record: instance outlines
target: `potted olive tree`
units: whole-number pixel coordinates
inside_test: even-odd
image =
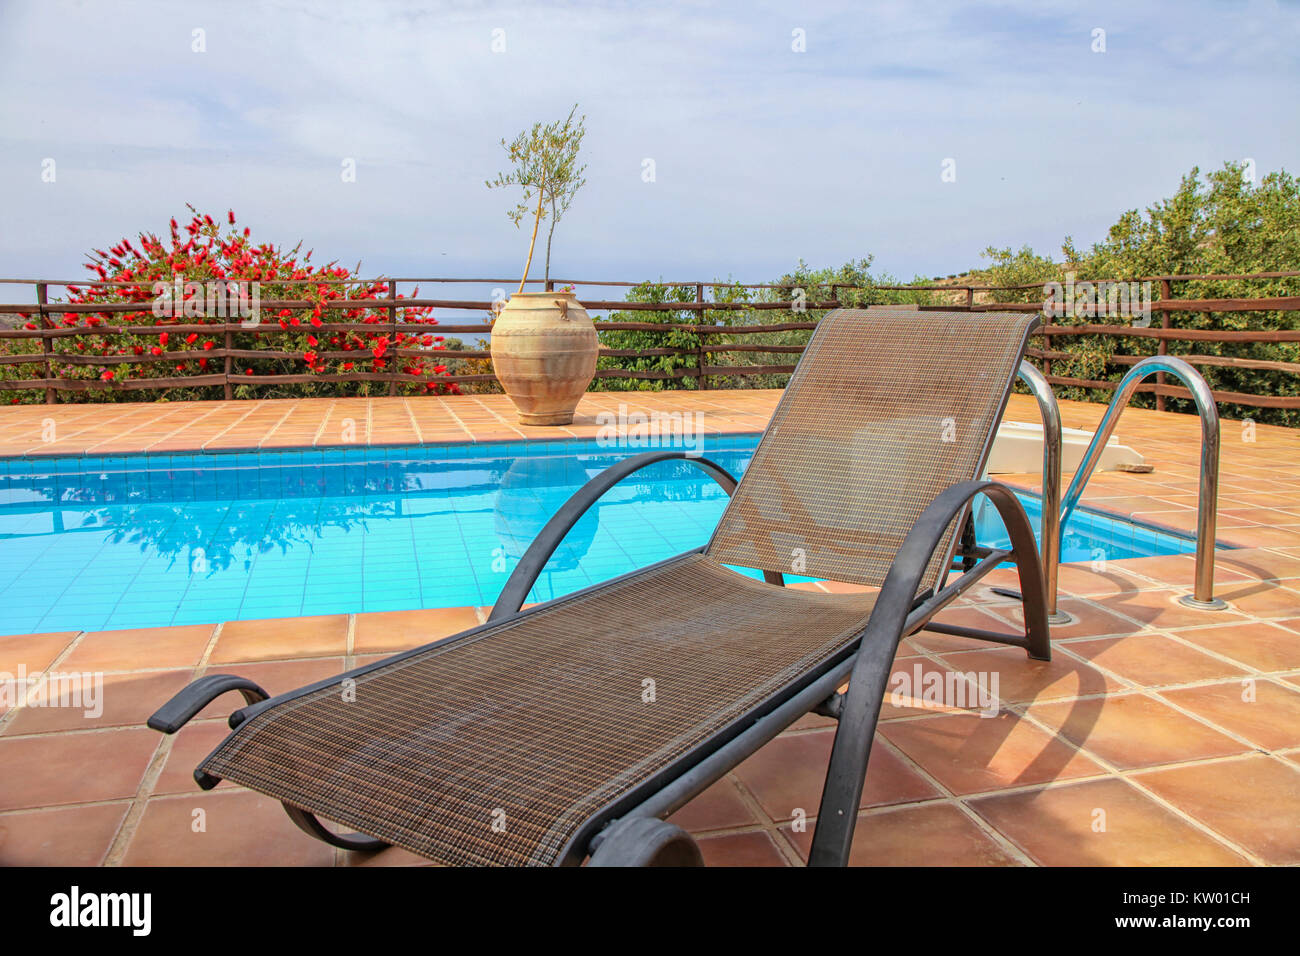
[[[485,183],[489,188],[516,187],[524,190],[520,202],[507,213],[518,228],[531,220],[531,235],[521,283],[493,323],[490,348],[495,374],[518,410],[520,423],[527,425],[558,425],[571,423],[578,402],[594,376],[598,346],[596,331],[586,310],[578,303],[572,291],[525,292],[541,222],[547,219],[545,278],[549,280],[551,244],[555,228],[584,182],[585,167],[578,164],[586,117],[575,118],[576,105],[565,120],[544,125],[539,122],[504,146],[513,169]]]

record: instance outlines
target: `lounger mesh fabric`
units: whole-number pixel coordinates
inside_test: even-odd
[[[590,598],[565,602],[357,677],[354,701],[346,701],[339,686],[319,690],[251,718],[204,763],[204,769],[433,859],[452,864],[552,864],[576,829],[595,812],[850,643],[870,612],[873,594],[833,595],[772,587],[696,555],[605,587]]]
[[[1032,319],[1008,316],[838,311],[824,319],[707,553],[682,557],[354,675],[355,693],[336,684],[296,695],[246,720],[202,763],[202,769],[429,858],[452,864],[548,864],[559,862],[583,823],[665,770],[677,771],[700,757],[698,749],[813,677],[849,648],[871,614],[873,591],[837,594],[768,585],[723,566],[738,564],[789,572],[788,548],[807,549],[807,574],[874,584],[883,578],[898,544],[926,504],[947,485],[976,476]],[[942,441],[943,418],[952,417],[955,442]]]
[[[707,550],[722,563],[880,586],[901,543],[927,505],[945,488],[973,477],[984,461],[986,444],[1001,415],[1009,382],[1018,368],[1026,336],[1037,318],[1034,314],[984,313],[963,314],[874,309],[838,311],[818,328]],[[946,565],[948,554],[937,550],[926,578],[932,584]]]

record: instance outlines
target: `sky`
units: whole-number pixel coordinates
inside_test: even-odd
[[[817,268],[873,255],[875,269],[903,278],[965,272],[990,244],[1057,253],[1064,235],[1091,244],[1121,213],[1170,195],[1190,167],[1253,159],[1259,173],[1300,167],[1300,5],[1293,2],[1062,3],[1058,2],[527,3],[81,2],[0,0],[0,278],[78,278],[85,251],[146,230],[162,233],[188,202],[217,217],[232,208],[257,239],[307,247],[372,275],[509,276],[521,272],[528,236],[505,217],[517,198],[483,185],[507,164],[500,142],[539,120],[562,119],[575,102],[586,117],[586,185],[557,229],[552,274],[565,278],[771,281],[803,259]]]

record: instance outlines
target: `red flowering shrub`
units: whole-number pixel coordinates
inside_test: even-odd
[[[330,376],[370,372],[401,375],[399,393],[460,393],[455,383],[443,382],[448,370],[437,354],[448,347],[428,307],[397,308],[397,323],[430,326],[429,331],[394,331],[386,306],[388,283],[354,280],[355,273],[333,262],[314,267],[311,250],[300,255],[301,243],[288,251],[269,243],[254,244],[248,228],[238,229],[233,211],[227,213],[225,227],[190,207],[193,217],[184,227],[172,218],[166,243],[150,232],[94,252],[85,268],[101,281],[126,284],[69,286],[64,301],[50,304],[46,315],[55,326],[79,331],[53,339],[58,377],[98,383],[86,391],[62,392],[61,400],[93,400],[224,397],[224,383],[181,383],[162,389],[123,389],[123,383],[152,378],[178,379],[225,373],[225,332],[169,331],[170,327],[240,324],[230,340],[231,351],[268,353],[266,357],[243,355],[232,358],[232,374],[244,376],[319,376],[319,380],[235,384],[237,398],[388,394],[389,381],[342,382]],[[139,304],[139,310],[58,312],[59,304],[95,305],[111,303]],[[248,310],[255,302],[304,300],[307,308],[265,308],[248,318]],[[43,401],[41,390],[4,391],[0,380],[0,392],[7,400]],[[39,340],[6,340],[7,351],[42,351]],[[9,378],[32,378],[31,366],[0,366]],[[111,331],[124,326],[157,327],[157,335]],[[20,321],[27,329],[38,329],[37,315],[20,315]],[[347,331],[326,328],[343,322],[361,326]],[[342,308],[335,303],[344,299],[362,301]],[[233,282],[231,297],[216,296]],[[167,361],[132,361],[146,356]]]

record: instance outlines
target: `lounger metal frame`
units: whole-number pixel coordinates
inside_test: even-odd
[[[690,766],[673,765],[652,776],[590,818],[571,838],[561,862],[575,865],[590,857],[591,865],[686,865],[700,862],[699,852],[690,835],[662,819],[680,808],[810,710],[839,720],[809,860],[810,865],[844,865],[847,861],[874,732],[897,647],[903,638],[923,629],[1024,648],[1033,659],[1051,659],[1044,581],[1032,527],[1022,505],[1008,486],[988,480],[962,482],[941,493],[921,515],[896,556],[865,627],[854,641],[816,672],[806,673],[689,754]],[[730,495],[737,480],[718,464],[682,451],[664,450],[631,456],[590,480],[551,519],[518,563],[485,624],[439,643],[458,642],[525,612],[520,609],[537,576],[567,532],[600,497],[622,479],[650,465],[677,458],[694,463],[713,477]],[[213,699],[230,690],[240,690],[247,703],[228,718],[232,730],[264,710],[424,651],[426,645],[271,698],[255,683],[233,675],[211,675],[189,685],[149,719],[148,726],[166,733],[174,733]],[[995,567],[1009,559],[1017,565],[1027,633],[1017,635],[933,622],[931,618]],[[947,530],[981,494],[991,499],[1010,535],[1011,549],[974,548],[953,555],[970,569],[936,591],[922,580],[933,552],[946,544]],[[350,850],[380,850],[388,844],[363,835],[335,833],[306,811],[285,802],[286,813],[305,833]],[[645,568],[547,603],[566,601],[642,572]],[[207,790],[219,781],[198,769],[195,778]],[[702,551],[701,547],[648,567],[656,567]],[[781,585],[780,574],[765,572],[769,584]],[[848,678],[848,693],[836,692]]]

